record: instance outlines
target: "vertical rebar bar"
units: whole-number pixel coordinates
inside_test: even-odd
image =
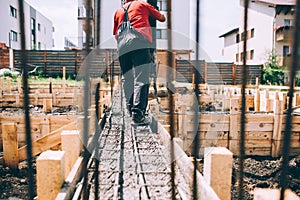
[[[167,3],[167,23],[168,35],[167,33],[168,41],[168,61],[167,86],[169,97],[169,107],[170,113],[169,111],[170,131],[171,142],[170,149],[170,154],[171,167],[170,165],[171,171],[171,176],[172,198],[173,200],[176,198],[175,189],[175,165],[174,144],[174,137],[175,133],[174,126],[174,116],[173,95],[174,90],[173,81],[173,62],[172,41],[172,0],[168,0]]]
[[[99,147],[98,140],[96,140],[95,143],[95,159],[94,157],[95,165],[95,184],[94,199],[97,200],[99,199],[99,158]],[[95,134],[100,134],[99,126],[98,123],[100,118],[99,113],[99,108],[100,94],[100,90],[101,86],[100,82],[96,84],[95,102],[95,110],[96,114],[95,127]]]
[[[20,22],[19,20],[20,25],[21,47],[21,57],[22,75],[23,83],[24,103],[23,107],[25,112],[25,128],[26,134],[27,152],[27,161],[28,169],[27,173],[28,181],[28,191],[29,199],[34,199],[35,191],[34,193],[35,183],[33,174],[32,159],[32,144],[30,123],[29,108],[29,98],[28,77],[28,70],[26,65],[27,63],[26,44],[25,29],[24,8],[24,1],[22,0],[18,0],[19,6],[19,10]]]
[[[86,16],[85,20],[86,26],[86,37],[85,56],[84,77],[83,75],[84,83],[84,103],[83,107],[84,113],[83,136],[84,153],[83,155],[84,159],[83,174],[84,178],[83,179],[83,191],[82,198],[87,200],[89,195],[88,190],[88,170],[87,168],[89,155],[90,155],[89,151],[87,147],[88,139],[88,132],[89,128],[88,119],[88,114],[89,102],[90,96],[89,98],[90,90],[90,76],[89,72],[90,64],[90,59],[88,56],[90,52],[91,30],[91,23],[90,25],[91,19],[91,0],[86,0],[84,1],[86,8]]]
[[[247,53],[246,55],[247,49],[247,36],[248,20],[248,16],[249,0],[244,0],[244,27],[243,32],[244,30],[243,41],[243,58],[242,56],[243,61],[242,80],[242,97],[241,114],[240,125],[239,152],[239,156],[238,154],[239,160],[239,175],[238,180],[239,184],[238,191],[238,197],[239,199],[243,199],[243,187],[244,169],[245,149],[245,124],[246,104],[246,100],[245,91],[247,80],[247,75],[248,71],[247,66]]]
[[[282,168],[280,179],[280,185],[281,189],[280,194],[280,200],[284,200],[284,193],[288,186],[288,166],[290,153],[290,149],[292,126],[292,109],[294,90],[294,83],[295,77],[299,63],[299,58],[300,52],[299,47],[300,37],[299,39],[300,29],[300,0],[297,0],[296,8],[295,23],[295,27],[293,36],[294,36],[292,56],[293,60],[292,62],[292,66],[288,66],[290,67],[290,81],[288,95],[289,99],[288,104],[288,108],[287,112],[286,123],[284,131],[284,137],[282,153],[282,157],[281,170]]]
[[[193,153],[194,158],[193,163],[194,167],[193,174],[193,199],[197,200],[198,199],[197,174],[199,151],[199,146],[200,148],[199,141],[199,134],[198,130],[199,120],[199,114],[198,110],[200,101],[199,96],[200,92],[199,90],[200,76],[199,78],[200,69],[198,60],[199,58],[199,48],[200,20],[200,0],[196,0],[196,53],[196,62],[194,68],[195,82],[194,91],[196,98],[194,104],[193,103],[194,109],[194,128],[193,126],[195,137],[194,136]]]

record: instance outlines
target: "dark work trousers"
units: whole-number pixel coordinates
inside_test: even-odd
[[[123,87],[126,99],[127,109],[131,112],[139,113],[141,115],[145,114],[148,102],[149,85],[150,71],[151,60],[150,53],[150,49],[138,49],[127,53],[119,57],[119,60],[122,72],[124,78],[123,83]]]

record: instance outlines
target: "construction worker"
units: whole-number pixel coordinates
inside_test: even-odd
[[[146,115],[146,110],[148,102],[149,83],[151,62],[150,45],[152,42],[152,30],[149,21],[149,17],[164,22],[165,20],[165,16],[148,3],[143,1],[133,0],[125,0],[124,5],[115,12],[113,33],[118,41],[118,35],[120,32],[120,28],[124,20],[125,11],[127,11],[130,25],[144,37],[148,44],[140,47],[136,47],[126,52],[121,52],[119,48],[119,60],[122,72],[124,78],[123,85],[126,101],[128,111],[132,117],[132,125],[146,125],[150,123],[150,119]]]

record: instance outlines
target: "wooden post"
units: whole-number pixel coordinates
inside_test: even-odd
[[[16,124],[14,123],[6,123],[2,124],[2,136],[3,144],[4,160],[6,165],[13,169],[18,169],[19,158],[18,153],[18,146],[17,131]]]
[[[66,152],[65,163],[65,173],[66,177],[67,177],[72,168],[74,164],[78,158],[82,148],[81,137],[80,139],[79,131],[77,130],[74,130],[70,131],[64,131],[61,133],[62,149],[62,150]]]
[[[273,189],[259,188],[255,188],[254,191],[254,200],[279,200],[280,198],[280,190],[278,189]],[[298,196],[293,192],[289,189],[287,189],[286,191],[285,189],[284,199],[291,200],[300,200],[300,197]]]
[[[2,106],[2,100],[3,86],[3,77],[0,77],[0,103],[1,101],[0,106]]]
[[[46,117],[41,118],[40,124],[41,128],[41,136],[44,136],[49,134],[50,132],[50,126],[49,117],[45,116]]]
[[[39,94],[39,90],[36,90],[35,92],[34,101],[34,105],[37,106],[38,106],[38,100]]]
[[[240,110],[241,106],[238,98],[233,98],[231,99],[230,100],[230,124],[229,143],[229,150],[235,155],[239,155],[239,146],[240,122]]]
[[[49,150],[44,152],[37,158],[36,163],[37,195],[39,200],[50,199],[55,199],[58,193],[60,192],[62,184],[63,184],[65,176],[64,172],[65,152],[63,151],[53,151]]]
[[[6,77],[6,83],[7,83],[6,87],[6,91],[9,95],[11,92],[11,78],[10,77]]]
[[[280,155],[281,145],[281,140],[282,140],[281,136],[282,132],[283,114],[283,102],[279,100],[279,98],[275,100],[274,107],[274,125],[272,139],[272,150],[271,148],[272,157],[277,157]],[[276,99],[276,96],[275,97]]]
[[[259,88],[259,81],[258,77],[256,77],[256,81],[255,88],[257,91]]]
[[[47,113],[51,113],[52,111],[52,99],[43,99],[43,112]]]
[[[52,81],[52,77],[50,77],[49,80],[49,93],[52,94],[53,92],[53,86]]]
[[[64,65],[63,70],[63,75],[62,80],[66,80],[66,67]]]
[[[16,107],[20,107],[21,106],[20,103],[20,94],[19,93],[15,95],[16,99],[16,103],[15,101]]]
[[[233,153],[228,150],[227,148],[223,147],[208,147],[210,148],[205,148],[204,153],[204,177],[206,180],[216,193],[220,199],[225,200],[230,200],[231,198],[232,171],[233,159]]]
[[[3,90],[4,82],[3,77],[0,77],[0,91]]]
[[[23,93],[22,92],[21,83],[21,79],[19,76],[17,79],[17,89],[19,94]]]

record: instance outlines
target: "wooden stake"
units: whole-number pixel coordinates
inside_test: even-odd
[[[281,145],[281,140],[282,140],[281,136],[282,132],[283,112],[283,102],[279,100],[275,100],[274,107],[274,126],[272,138],[272,147],[271,151],[272,157],[277,157],[280,155]]]
[[[21,79],[19,76],[17,79],[17,85],[18,93],[21,94],[22,92],[21,83]]]
[[[64,131],[61,133],[62,149],[62,150],[66,152],[65,163],[65,173],[66,177],[67,177],[72,168],[74,164],[78,158],[82,148],[81,137],[80,139],[79,131],[77,130],[73,130],[69,131]]]
[[[240,110],[241,106],[239,102],[239,99],[235,98],[236,99],[232,98],[234,99],[230,99],[230,128],[229,139],[230,137],[229,144],[229,150],[233,152],[234,155],[239,155],[239,142],[240,124]]]
[[[47,113],[51,113],[52,111],[52,99],[43,99],[43,112]]]
[[[2,134],[3,146],[4,158],[5,164],[11,168],[16,169],[18,169],[19,158],[18,153],[18,146],[17,131],[16,124],[14,123],[5,123],[3,124],[2,125]]]
[[[6,90],[9,95],[11,92],[11,78],[10,77],[6,77],[6,78],[7,85]]]
[[[225,200],[230,200],[231,198],[232,171],[233,159],[233,153],[228,150],[227,148],[223,147],[208,147],[210,148],[205,148],[204,153],[204,177],[209,184],[216,193],[220,199]]]
[[[36,163],[36,168],[37,190],[37,195],[39,200],[50,199],[55,199],[59,192],[60,192],[62,184],[63,184],[65,176],[64,172],[65,152],[63,151],[53,151],[49,150],[44,152],[37,158]]]

